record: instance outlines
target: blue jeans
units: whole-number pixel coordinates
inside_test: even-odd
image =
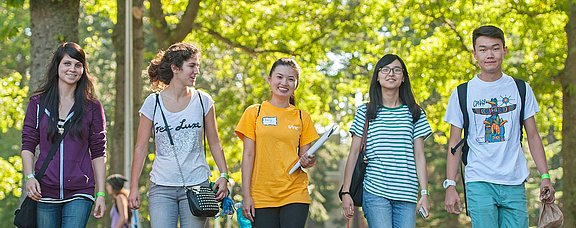
[[[491,227],[511,228],[524,227],[528,227],[528,218],[527,203],[524,184],[518,185],[507,185],[495,184],[484,182],[466,182],[467,206],[472,222],[472,227],[476,228]]]
[[[151,221],[151,228],[162,228],[177,227],[178,222],[178,218],[180,218],[180,227],[188,227],[195,228],[204,227],[207,223],[207,219],[203,217],[199,217],[193,216],[190,210],[185,190],[182,186],[174,187],[157,185],[151,182],[150,189],[148,194],[149,198],[149,210]],[[209,186],[208,180],[201,185]]]
[[[415,227],[416,219],[416,203],[414,203],[403,201],[390,200],[386,198],[374,195],[364,190],[363,193],[363,205],[362,207],[369,227],[380,228],[400,228]]]
[[[64,203],[46,203],[38,202],[37,207],[37,227],[48,228],[71,228],[86,227],[93,205],[93,201],[85,198],[80,197],[80,198]]]

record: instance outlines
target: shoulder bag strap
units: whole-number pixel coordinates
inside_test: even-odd
[[[53,143],[47,156],[43,162],[43,163],[38,173],[34,175],[37,180],[40,181],[43,177],[47,167],[53,158],[59,146],[63,139],[66,135],[67,134],[70,127],[71,122],[72,122],[70,118],[70,121],[66,122],[63,127],[64,129],[63,134],[59,135],[55,142]]]
[[[202,98],[200,93],[197,89],[197,91],[200,101],[202,111],[203,129],[203,135],[204,153],[206,157],[206,149],[207,151],[206,142],[206,131],[205,116],[205,110],[203,104]]]
[[[167,122],[166,118],[161,105],[159,102],[160,96],[159,98],[159,94],[157,94],[156,97],[157,98],[156,100],[157,104],[160,108],[161,115],[163,119],[164,125],[165,123],[165,128],[168,135],[176,161],[180,174],[183,187],[185,187],[185,183],[183,174],[181,166],[178,158],[173,140],[168,123]]]
[[[367,161],[366,152],[366,146],[369,123],[369,120],[367,114],[366,117],[363,129],[363,133],[361,141],[361,146],[360,151],[363,155],[364,162],[365,161]]]

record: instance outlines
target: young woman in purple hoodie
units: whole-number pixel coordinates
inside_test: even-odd
[[[37,211],[37,227],[85,227],[94,204],[94,217],[99,218],[103,216],[105,209],[105,158],[106,136],[104,111],[102,105],[95,97],[92,79],[88,71],[84,50],[77,44],[70,41],[59,45],[54,54],[46,74],[45,81],[30,99],[24,121],[22,133],[22,155],[23,170],[26,180],[25,191],[29,197],[38,202]],[[36,180],[35,173],[39,171],[55,140],[63,133],[65,124],[69,127],[68,132],[60,144],[40,181]],[[35,155],[38,159],[34,164]],[[40,150],[35,150],[38,145]]]

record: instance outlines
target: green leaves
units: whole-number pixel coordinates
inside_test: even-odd
[[[25,86],[21,89],[21,83],[22,77],[18,72],[13,72],[5,78],[0,78],[0,115],[6,118],[0,118],[0,133],[6,133],[10,128],[14,128],[21,129],[25,111],[24,109],[24,105],[27,94],[28,87]]]

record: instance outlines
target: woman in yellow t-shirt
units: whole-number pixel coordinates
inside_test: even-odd
[[[314,156],[306,157],[306,152],[310,147],[312,142],[319,138],[309,114],[296,108],[295,103],[294,92],[299,83],[300,66],[292,59],[283,58],[274,62],[267,80],[272,90],[271,99],[260,104],[252,105],[245,110],[235,130],[236,134],[243,140],[244,148],[242,163],[242,185],[244,201],[242,210],[245,217],[249,219],[254,227],[304,227],[308,214],[310,199],[308,189],[308,176],[302,169],[298,170],[292,174],[287,174],[293,165],[299,161],[304,168],[312,167],[316,161]]]

